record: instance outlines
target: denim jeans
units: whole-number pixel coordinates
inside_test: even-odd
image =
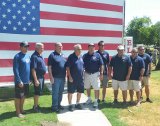
[[[58,109],[58,108],[60,105],[62,100],[62,96],[64,89],[65,78],[54,78],[54,84],[52,84],[52,108],[53,110]]]

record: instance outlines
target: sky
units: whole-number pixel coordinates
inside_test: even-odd
[[[160,0],[126,0],[126,6],[125,21],[125,25],[127,26],[130,21],[135,17],[141,17],[145,16],[150,17],[150,18],[152,22],[152,24],[154,24],[158,21],[160,21]]]

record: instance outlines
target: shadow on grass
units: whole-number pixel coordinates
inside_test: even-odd
[[[124,104],[123,102],[119,102],[115,104],[112,103],[112,102],[109,102],[105,103],[101,103],[99,104],[99,108],[100,110],[106,108],[115,108],[119,109],[117,108],[123,109],[127,109],[128,107],[135,106],[133,105],[132,105],[128,102]]]
[[[11,112],[6,112],[1,114],[0,117],[0,122],[4,120],[9,119],[15,117],[16,117],[16,112],[14,111],[9,111]],[[51,108],[52,107],[41,107],[41,112],[39,113],[45,114],[52,113]],[[40,114],[36,112],[31,108],[32,109],[29,109],[25,110],[25,114],[23,115],[36,114]]]
[[[3,87],[5,88],[0,88],[0,102],[8,101],[13,100],[15,95],[15,91],[14,87]],[[29,98],[34,96],[34,87],[35,86],[31,85],[29,87],[29,95],[26,97]],[[45,86],[44,85],[43,95],[50,95],[50,93],[47,87]]]

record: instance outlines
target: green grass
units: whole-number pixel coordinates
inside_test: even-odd
[[[113,96],[113,92],[112,88],[107,88],[107,94],[106,103],[100,103],[99,107],[101,111],[105,114],[109,121],[111,122],[112,126],[140,126],[138,125],[145,126],[158,126],[160,121],[159,122],[160,110],[159,106],[160,102],[159,100],[160,96],[160,91],[159,93],[160,85],[160,71],[152,71],[151,77],[150,80],[150,89],[151,89],[150,93],[150,97],[153,101],[153,103],[146,103],[145,100],[145,94],[143,89],[143,94],[144,100],[140,107],[130,106],[129,104],[126,106],[124,106],[120,103],[116,105],[113,105],[112,103],[114,98]],[[122,102],[122,95],[120,90],[119,93],[119,101]],[[93,89],[92,91],[92,97],[94,100]],[[129,93],[128,95],[128,102],[129,100]],[[136,99],[135,97],[134,99]]]
[[[48,90],[45,87],[44,95],[40,97],[40,101],[39,102],[41,107],[41,113],[34,113],[33,109],[32,111],[33,103],[33,86],[31,86],[30,94],[28,98],[27,96],[24,106],[24,110],[27,112],[26,117],[27,118],[20,119],[16,117],[14,103],[13,97],[14,97],[13,89],[11,88],[0,88],[1,95],[3,91],[4,92],[10,91],[9,96],[12,96],[8,98],[6,94],[2,102],[0,102],[0,126],[39,126],[42,122],[47,121],[57,122],[57,115],[54,113],[52,113],[50,108],[51,106],[51,96]]]

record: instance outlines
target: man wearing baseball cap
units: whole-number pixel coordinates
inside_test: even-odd
[[[114,56],[112,58],[110,62],[109,71],[109,79],[113,78],[112,79],[112,87],[114,91],[114,102],[113,102],[114,104],[118,103],[118,99],[117,101],[118,95],[118,89],[120,88],[122,90],[123,100],[124,106],[126,103],[127,96],[128,80],[129,80],[132,69],[132,64],[130,59],[129,56],[125,55],[124,52],[124,47],[123,45],[119,45],[117,49],[118,54],[117,54]],[[113,77],[111,77],[112,69],[113,71]]]
[[[19,118],[23,118],[26,117],[22,114],[24,114],[23,106],[26,94],[27,96],[29,92],[30,75],[30,57],[27,53],[29,45],[27,41],[24,41],[20,43],[20,52],[18,53],[14,56],[13,65],[14,78],[15,88],[15,103],[16,113]]]

